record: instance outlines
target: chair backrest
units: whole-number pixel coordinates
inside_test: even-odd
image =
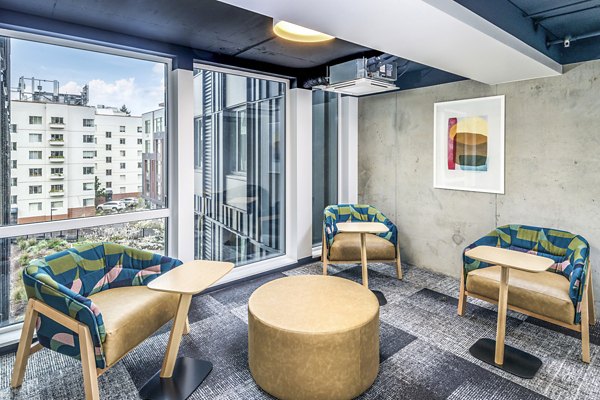
[[[389,231],[377,235],[397,245],[397,228],[386,216],[374,207],[366,204],[339,204],[327,206],[324,210],[324,226],[326,242],[328,249],[333,242],[334,237],[338,232],[337,223],[342,222],[378,222],[382,223],[388,227]]]
[[[474,260],[466,256],[465,252],[475,247],[484,245],[500,247],[529,253],[551,258],[555,262],[548,270],[562,275],[570,281],[569,295],[576,309],[580,309],[589,262],[590,247],[586,239],[579,235],[557,229],[520,225],[505,225],[499,227],[470,245],[463,251],[464,275],[473,270],[490,266],[489,264]],[[579,322],[581,313],[577,311],[575,323]]]
[[[53,280],[80,295],[86,297],[98,292],[112,288],[130,286],[145,285],[157,276],[175,266],[164,262],[170,259],[161,255],[113,243],[96,243],[80,245],[48,256],[42,259],[33,261],[27,268],[28,275],[47,274]]]

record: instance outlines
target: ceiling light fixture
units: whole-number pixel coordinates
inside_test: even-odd
[[[273,30],[276,35],[284,39],[297,42],[311,43],[315,43],[327,41],[334,39],[334,37],[317,31],[284,21],[279,21],[273,20]]]

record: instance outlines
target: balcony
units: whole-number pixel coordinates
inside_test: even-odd
[[[60,122],[50,122],[49,124],[49,128],[52,129],[63,129],[65,128],[65,124]]]
[[[49,139],[49,141],[48,141],[50,146],[64,146],[64,139]]]
[[[49,191],[49,195],[52,197],[57,197],[64,196],[64,189],[54,189]]]
[[[49,161],[52,163],[64,163],[64,156],[49,156]]]
[[[64,178],[64,174],[51,174],[50,177],[51,180],[63,180]]]

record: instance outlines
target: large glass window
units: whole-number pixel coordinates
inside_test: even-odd
[[[56,197],[50,189],[51,185],[63,184],[65,188],[60,218],[75,218],[95,216],[101,204],[127,197],[139,198],[135,206],[122,209],[119,213],[160,208],[166,205],[165,179],[166,151],[138,152],[138,140],[142,140],[144,134],[137,129],[144,124],[144,115],[165,103],[164,76],[166,64],[18,39],[0,38],[8,63],[7,75],[10,79],[10,112],[7,106],[0,116],[10,124],[0,133],[0,147],[14,144],[10,161],[18,161],[19,167],[0,178],[0,188],[4,179],[17,178],[18,183],[6,196],[17,196],[17,205],[10,208],[11,217],[0,221],[0,225],[32,223],[49,220],[52,202]],[[41,174],[44,198],[35,200],[42,203],[42,211],[30,212],[27,177],[32,166],[43,169]],[[93,175],[96,181],[95,208],[83,206],[83,200],[89,198],[89,189],[81,186],[82,164],[94,163]],[[127,174],[127,178],[116,194],[106,186],[106,165],[116,161]],[[155,162],[147,174],[140,175],[136,166],[149,157]],[[146,178],[153,191],[142,193],[139,188],[144,186]],[[49,173],[56,166],[64,167],[61,176]],[[162,123],[160,138],[152,138],[164,142],[166,138]],[[113,139],[110,132],[119,132],[119,137]],[[112,146],[117,146],[120,152],[111,153]],[[90,169],[84,169],[84,174],[90,176]],[[127,111],[121,110],[124,103]]]
[[[312,186],[313,200],[312,204],[313,216],[312,234],[313,244],[318,245],[322,243],[323,209],[328,205],[337,203],[338,185],[338,94],[325,91],[313,91],[312,152],[313,161],[312,168]]]
[[[194,72],[195,148],[195,235],[196,241],[195,258],[230,261],[239,266],[245,264],[284,254],[285,250],[285,104],[286,86],[283,82],[197,68]]]
[[[164,253],[168,210],[160,210],[168,205],[165,187],[167,134],[164,129],[144,135],[138,128],[143,125],[144,115],[154,113],[166,103],[165,76],[167,65],[163,62],[151,61],[0,36],[0,284],[0,328],[21,320],[26,295],[21,280],[21,269],[32,260],[84,242],[110,241]],[[110,178],[112,157],[122,168],[118,192],[113,194]],[[105,209],[102,204],[125,198],[135,198],[124,207]],[[146,154],[138,143],[147,136],[155,145]],[[152,160],[152,168],[142,175],[137,167],[145,160]],[[143,210],[124,216],[111,214]],[[76,230],[72,230],[74,218],[79,218]],[[111,132],[119,132],[119,137],[112,138]],[[163,110],[161,116],[166,122],[167,116]],[[111,154],[112,145],[119,150]],[[151,188],[142,194],[143,186]]]

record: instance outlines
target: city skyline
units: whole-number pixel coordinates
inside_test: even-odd
[[[17,88],[20,77],[60,81],[60,93],[79,94],[85,84],[89,86],[89,106],[120,107],[125,104],[133,115],[140,116],[144,113],[159,108],[159,104],[164,102],[165,87],[164,82],[165,64],[113,55],[18,39],[11,39],[11,87],[13,91]]]

